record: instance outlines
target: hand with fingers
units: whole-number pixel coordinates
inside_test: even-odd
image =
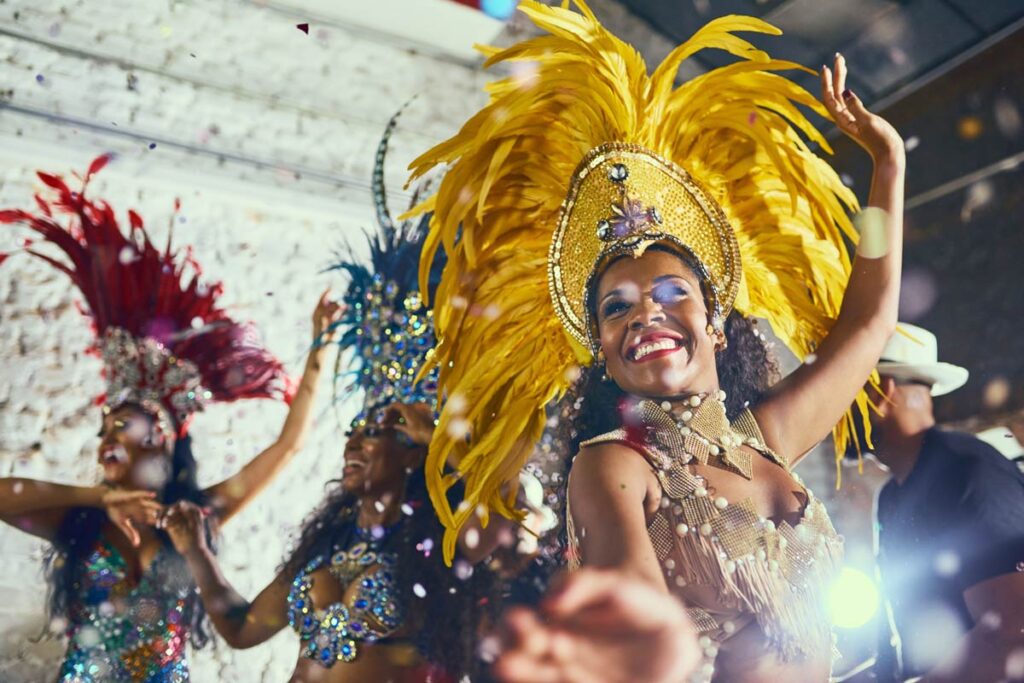
[[[179,554],[186,556],[191,552],[202,550],[206,548],[206,528],[205,524],[206,512],[201,508],[192,502],[181,500],[168,507],[165,513],[160,520],[159,526],[167,532],[171,539],[172,543]]]
[[[904,146],[902,138],[893,126],[883,118],[867,110],[857,95],[846,86],[847,70],[845,59],[841,54],[836,53],[832,69],[824,64],[821,69],[822,101],[835,121],[839,129],[868,152],[876,163],[884,160],[901,159],[904,155]]]
[[[141,539],[138,529],[139,525],[155,526],[163,512],[163,506],[155,500],[156,493],[152,491],[134,490],[110,490],[101,497],[101,504],[113,524],[124,533],[133,546],[137,547],[140,543]]]
[[[435,427],[433,411],[427,404],[422,402],[410,404],[397,402],[388,406],[385,411],[385,420],[392,420],[395,430],[405,435],[416,445],[425,446],[430,444]]]
[[[539,613],[521,608],[511,610],[504,618],[501,653],[494,665],[494,672],[502,683],[607,683],[680,683],[700,662],[700,653],[696,632],[680,602],[640,580],[625,577],[620,572],[604,569],[583,569],[574,573],[541,604]]]
[[[330,288],[326,288],[321,294],[312,317],[313,329],[313,340],[315,346],[322,347],[333,341],[336,335],[335,325],[340,319],[345,308],[343,304],[329,299]]]

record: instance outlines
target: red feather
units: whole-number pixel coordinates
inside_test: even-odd
[[[113,155],[108,153],[94,159],[90,165],[86,177],[86,181],[92,175],[103,169],[112,158]]]
[[[251,325],[236,322],[217,304],[223,290],[219,282],[204,286],[199,281],[200,267],[188,248],[180,255],[171,249],[170,240],[164,253],[156,249],[144,228],[143,219],[135,211],[128,211],[129,233],[124,235],[110,206],[101,200],[91,200],[84,196],[89,177],[110,162],[109,154],[92,161],[80,192],[72,193],[60,177],[41,172],[37,175],[57,195],[49,202],[37,197],[42,216],[19,210],[0,210],[0,224],[22,223],[66,254],[67,264],[33,250],[29,253],[67,274],[81,292],[99,338],[111,327],[121,328],[137,339],[157,333],[171,354],[190,361],[198,367],[205,387],[220,401],[262,397],[290,398],[292,386],[279,362],[260,344]],[[53,211],[71,218],[67,229],[52,218]],[[198,318],[205,326],[193,331],[192,320]]]

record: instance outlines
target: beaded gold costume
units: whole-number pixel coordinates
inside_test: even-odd
[[[824,505],[805,487],[807,502],[796,525],[777,523],[760,516],[749,499],[733,503],[715,494],[712,486],[692,469],[695,463],[712,465],[751,478],[751,460],[755,452],[788,471],[787,464],[766,446],[753,414],[746,409],[730,426],[722,402],[706,399],[676,419],[656,404],[645,400],[635,407],[635,426],[617,429],[584,442],[582,448],[604,443],[622,443],[644,455],[663,491],[659,509],[649,519],[647,532],[659,560],[667,586],[678,594],[688,586],[711,586],[721,598],[714,604],[700,605],[687,598],[688,612],[701,634],[721,641],[753,618],[783,660],[795,660],[830,648],[830,629],[821,593],[840,564],[843,542],[833,528]],[[578,543],[570,510],[567,516],[571,568],[579,567]]]

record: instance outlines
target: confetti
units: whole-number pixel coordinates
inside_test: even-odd
[[[148,146],[148,149],[152,150],[156,148],[157,146],[158,145],[154,142],[150,142]]]
[[[301,23],[296,25],[296,28],[301,31],[308,36],[309,32],[309,24],[307,23]]]
[[[960,559],[956,554],[950,551],[946,551],[937,555],[934,561],[934,568],[937,574],[946,577],[950,577],[956,574],[960,568]]]
[[[35,78],[36,82],[40,84],[41,84],[45,81],[45,77],[41,74],[37,74]]]
[[[420,598],[424,598],[428,592],[426,590],[421,584],[417,583],[413,585],[413,591],[416,596]]]

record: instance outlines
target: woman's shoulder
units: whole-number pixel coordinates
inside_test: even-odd
[[[617,479],[630,474],[648,476],[656,455],[643,444],[631,439],[624,429],[618,429],[581,442],[579,450],[573,460],[570,473],[573,480],[587,479],[594,482]]]

